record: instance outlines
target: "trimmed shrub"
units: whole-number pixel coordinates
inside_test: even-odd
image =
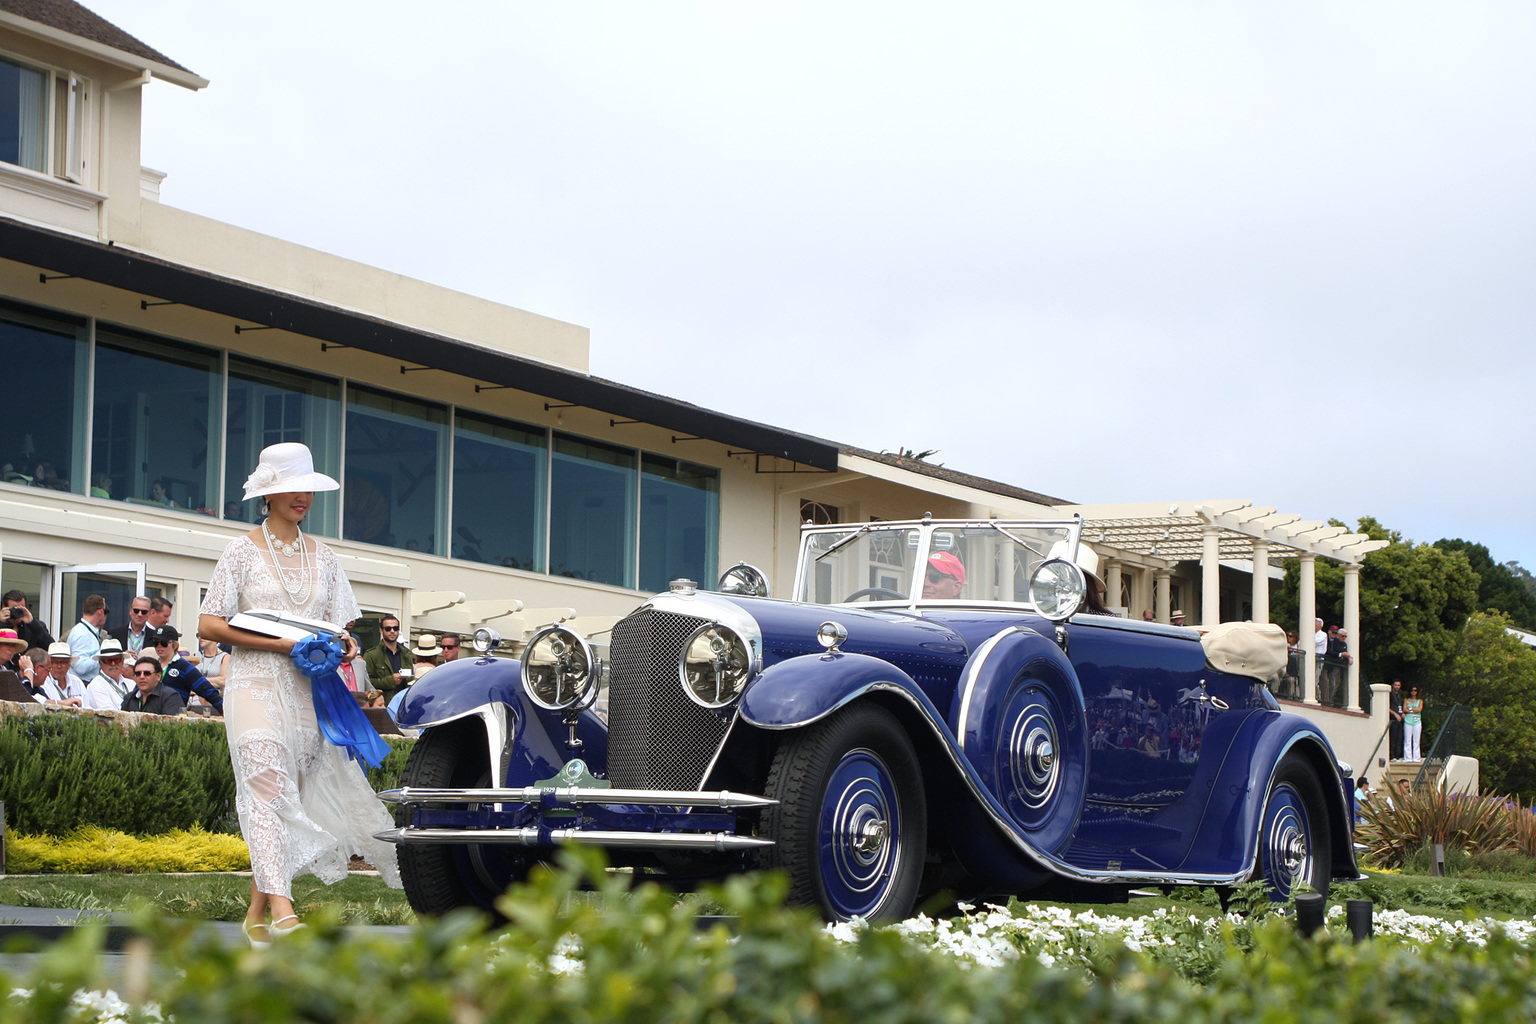
[[[7,839],[7,867],[12,873],[37,873],[48,872],[78,874],[101,872],[188,872],[249,870],[250,862],[246,843],[237,835],[209,832],[200,828],[177,830],[159,836],[140,838],[94,826],[84,826],[64,838],[15,834]]]

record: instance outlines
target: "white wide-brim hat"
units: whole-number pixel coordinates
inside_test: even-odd
[[[341,485],[330,476],[315,471],[310,449],[302,443],[288,442],[268,446],[261,451],[259,464],[244,484],[245,500],[273,494],[296,492],[314,492],[338,490]]]

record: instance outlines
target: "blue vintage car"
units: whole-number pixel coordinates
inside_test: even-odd
[[[398,789],[381,796],[398,805],[400,827],[380,836],[397,843],[407,895],[419,913],[485,906],[564,842],[602,846],[613,863],[683,889],[701,880],[766,867],[786,872],[793,901],[816,907],[828,919],[900,920],[929,898],[1069,888],[1080,898],[1121,896],[1134,885],[1266,883],[1282,898],[1303,882],[1325,892],[1333,878],[1355,878],[1351,775],[1314,724],[1281,710],[1263,682],[1277,668],[1251,643],[1214,653],[1196,630],[1098,615],[1090,550],[1079,546],[1080,521],[927,520],[804,527],[791,600],[770,599],[761,572],[737,565],[712,592],[680,580],[615,625],[604,667],[588,640],[559,625],[535,633],[518,660],[492,656],[500,638],[483,629],[473,639],[480,656],[439,667],[415,686],[402,708],[400,723],[423,730]]]

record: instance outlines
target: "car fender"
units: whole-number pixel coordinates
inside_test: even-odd
[[[537,707],[523,689],[521,663],[512,659],[483,657],[459,660],[436,667],[413,684],[399,710],[397,721],[402,727],[420,729],[449,728],[468,719],[477,720],[486,735],[493,786],[523,785],[554,777],[569,758],[580,756],[597,776],[606,772],[607,728],[602,719],[589,710],[579,713],[577,727],[578,746],[572,748],[563,713]]]
[[[1200,862],[1186,861],[1184,870],[1203,873],[1253,872],[1259,853],[1259,834],[1266,800],[1280,765],[1288,756],[1300,756],[1311,766],[1319,781],[1329,823],[1335,876],[1352,878],[1357,875],[1349,806],[1338,766],[1324,733],[1315,725],[1301,716],[1282,711],[1250,715],[1240,728],[1226,758],[1212,782],[1211,802],[1189,850]]]
[[[751,725],[766,730],[789,730],[811,725],[872,690],[900,690],[931,723],[945,730],[940,713],[911,677],[889,662],[870,656],[840,651],[785,659],[765,669],[746,690],[738,709],[741,719]]]

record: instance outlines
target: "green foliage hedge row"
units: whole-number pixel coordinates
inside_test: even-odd
[[[0,718],[0,800],[4,801],[7,828],[34,835],[66,836],[82,826],[96,826],[135,835],[157,835],[179,829],[205,828],[211,831],[238,832],[234,803],[234,781],[223,724],[217,720],[147,721],[126,730],[112,722],[70,712]],[[392,739],[393,751],[379,770],[368,773],[376,789],[396,787],[412,741]]]
[[[836,942],[807,912],[782,910],[783,879],[736,878],[708,896],[736,921],[700,932],[693,908],[647,884],[625,899],[615,880],[589,868],[585,877],[605,893],[600,907],[577,897],[582,878],[576,871],[553,872],[511,892],[501,904],[513,925],[500,935],[486,935],[472,916],[456,915],[422,924],[403,937],[345,931],[313,914],[309,928],[258,953],[209,941],[188,922],[145,922],[147,938],[131,941],[117,975],[117,993],[137,1008],[153,1000],[162,1019],[181,1021],[408,1021],[420,1023],[509,1020],[521,1023],[718,1021],[739,1024],[809,1022],[1130,1022],[1329,1021],[1526,1021],[1536,1016],[1536,983],[1527,949],[1497,934],[1484,946],[1381,938],[1360,946],[1324,934],[1315,941],[1300,939],[1290,921],[1272,918],[1255,926],[1251,949],[1226,944],[1200,984],[1174,966],[1122,948],[1090,971],[1049,968],[1028,956],[996,968],[967,967],[951,956],[917,948],[892,930],[865,930],[851,943]],[[19,982],[30,992],[0,999],[0,1022],[69,1020],[73,992],[106,987],[103,962],[88,932],[46,954],[31,978],[0,978],[0,993]],[[178,970],[154,971],[155,960]]]

